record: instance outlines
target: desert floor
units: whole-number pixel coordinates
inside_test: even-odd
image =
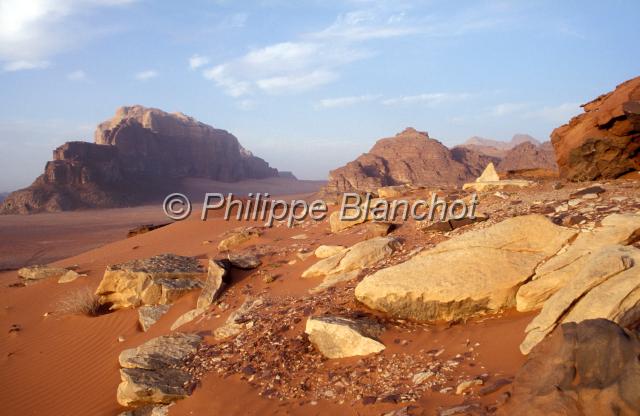
[[[175,319],[193,307],[197,294],[183,296],[146,334],[138,328],[136,309],[126,309],[96,317],[62,315],[56,311],[58,302],[73,291],[86,287],[95,290],[107,265],[167,253],[197,257],[204,266],[208,258],[219,256],[216,247],[222,233],[236,227],[261,223],[225,221],[217,214],[205,222],[192,218],[131,238],[123,238],[130,226],[163,221],[163,215],[156,206],[125,209],[37,215],[29,217],[0,217],[3,261],[34,259],[44,262],[58,257],[53,265],[64,266],[78,265],[78,271],[88,275],[68,284],[58,284],[54,279],[20,287],[15,271],[0,272],[0,326],[6,334],[0,339],[0,397],[3,415],[115,415],[124,410],[116,401],[116,390],[120,381],[118,355],[124,349],[138,346],[148,339],[167,333]],[[443,350],[441,358],[447,360],[459,359],[460,365],[447,375],[449,385],[454,386],[461,380],[488,373],[491,380],[510,379],[525,360],[518,348],[533,313],[508,312],[455,324],[432,324],[390,323],[381,340],[388,348],[381,353],[381,368],[400,357],[420,356],[421,352]],[[225,306],[180,328],[182,332],[196,331],[212,342],[210,335],[248,296],[260,295],[281,301],[279,313],[293,314],[293,306],[313,301],[307,290],[319,284],[313,279],[301,279],[300,274],[317,260],[312,256],[301,260],[296,254],[323,244],[352,244],[363,239],[363,231],[358,226],[339,234],[331,234],[326,222],[308,222],[292,228],[279,225],[268,230],[257,240],[248,244],[264,248],[262,262],[277,279],[269,284],[260,278],[260,270],[232,271],[233,282],[221,299]],[[212,371],[205,375],[191,397],[178,402],[170,408],[170,415],[256,414],[324,415],[333,414],[378,415],[405,405],[391,399],[369,404],[361,397],[342,396],[335,399],[311,400],[304,398],[271,397],[242,373],[228,376]],[[527,212],[540,199],[555,201],[565,200],[572,189],[554,190],[547,184],[538,189],[511,194],[507,199],[491,195],[482,200],[481,208],[492,215],[491,221]],[[353,301],[353,283],[348,283],[314,301],[311,313],[320,313],[337,305],[355,309],[367,309]],[[464,403],[467,397],[427,390],[414,404],[427,414],[434,414],[438,408]],[[406,223],[393,233],[403,240],[407,251],[420,247],[428,247],[448,237],[427,237],[416,229],[415,224]],[[305,377],[322,377],[344,366],[353,368],[356,375],[362,365],[358,359],[325,360],[319,371]],[[635,211],[639,207],[637,182],[619,192],[607,191],[610,195],[629,194]],[[303,320],[281,333],[284,340],[304,332]],[[486,404],[495,402],[504,389],[473,399]],[[406,375],[410,381],[418,361]],[[255,349],[274,347],[256,344]],[[291,239],[303,233],[305,238]],[[15,324],[19,330],[8,331]]]
[[[170,222],[161,209],[161,201],[145,206],[115,209],[99,209],[70,212],[45,213],[34,215],[0,215],[0,270],[16,269],[27,265],[44,264],[84,252],[103,245],[126,237],[128,229],[145,224],[161,224]],[[285,178],[270,178],[261,180],[241,181],[233,184],[209,180],[192,178],[185,180],[179,191],[188,196],[195,205],[202,200],[206,192],[233,193],[240,196],[252,192],[267,192],[275,196],[316,192],[324,181],[298,181]]]

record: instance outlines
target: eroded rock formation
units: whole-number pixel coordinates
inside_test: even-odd
[[[67,142],[53,151],[53,161],[47,162],[44,173],[29,187],[12,193],[0,207],[0,213],[29,213],[45,211],[61,211],[82,208],[127,206],[147,201],[175,190],[175,185],[181,178],[198,177],[230,182],[245,179],[279,176],[277,171],[242,147],[235,136],[226,131],[211,127],[181,113],[169,113],[156,109],[139,106],[120,107],[113,118],[100,124],[95,131],[95,143],[83,142]]]
[[[604,178],[616,178],[629,172],[640,170],[640,77],[636,77],[617,86],[615,90],[601,96],[582,106],[585,112],[571,119],[569,123],[554,130],[551,135],[551,140],[555,150],[561,175],[572,181],[593,180]]]
[[[459,185],[479,175],[487,164],[496,159],[478,153],[470,149],[460,148],[450,150],[440,142],[430,138],[426,132],[420,132],[412,128],[408,128],[395,136],[379,140],[369,151],[346,165],[330,172],[328,184],[326,188],[326,192],[367,191],[374,192],[381,187],[405,184],[426,185]]]

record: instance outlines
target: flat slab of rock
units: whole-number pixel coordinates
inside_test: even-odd
[[[340,282],[352,279],[357,276],[358,272],[364,268],[370,267],[382,260],[389,257],[399,247],[399,243],[394,238],[388,237],[378,237],[372,239],[366,240],[356,244],[330,257],[324,258],[313,265],[303,272],[302,278],[310,278],[321,277],[325,279],[319,288],[312,289],[312,293],[324,290]]]
[[[150,340],[138,347],[123,351],[119,357],[121,380],[117,393],[117,400],[121,405],[129,407],[140,407],[155,404],[167,404],[190,395],[191,375],[180,368],[186,358],[196,352],[198,345],[203,341],[199,335],[178,333],[159,337]]]
[[[211,305],[220,295],[226,286],[230,281],[230,276],[228,270],[231,264],[227,261],[209,259],[207,277],[197,301],[197,309],[204,309]]]
[[[102,304],[110,304],[112,309],[118,309],[133,306],[147,305],[170,304],[183,295],[195,289],[202,287],[201,273],[198,262],[195,258],[179,256],[172,254],[164,254],[141,260],[136,260],[126,263],[108,266],[101,282],[96,290]]]
[[[554,255],[575,235],[575,231],[555,225],[542,215],[528,215],[508,219],[487,228],[471,231],[444,242],[430,250],[422,252],[405,262],[379,271],[363,279],[355,289],[355,295],[358,300],[373,309],[379,310],[395,317],[427,321],[444,319],[449,321],[498,311],[515,305],[515,296],[520,285],[529,279],[538,265],[546,259]]]
[[[74,280],[79,275],[75,271],[59,267],[54,267],[43,265],[36,265],[20,268],[17,273],[20,278],[26,281],[34,281],[51,278],[67,280],[68,279]]]
[[[310,342],[325,356],[329,358],[343,358],[355,356],[362,356],[379,352],[385,349],[384,345],[376,339],[382,332],[384,328],[372,321],[363,319],[357,320],[339,317],[322,316],[324,317],[313,317],[308,319],[306,324],[305,333],[308,334]]]
[[[147,306],[141,306],[138,310],[138,321],[141,329],[145,332],[163,316],[169,309],[171,305],[149,305]]]
[[[186,324],[192,321],[206,312],[206,309],[202,308],[197,308],[190,310],[178,317],[175,322],[171,325],[170,329],[173,331]]]
[[[488,181],[467,183],[463,185],[463,190],[474,190],[478,192],[493,191],[493,190],[502,189],[510,187],[517,187],[519,188],[532,186],[534,182],[528,180],[518,179],[504,179],[506,180],[492,181]]]
[[[228,259],[232,266],[241,269],[248,270],[257,268],[261,265],[261,261],[257,255],[250,253],[242,252],[244,253],[231,253],[228,255]]]
[[[609,246],[601,249],[589,257],[589,261],[569,282],[546,301],[539,315],[534,318],[525,330],[527,334],[520,347],[522,353],[527,354],[561,323],[572,322],[580,322],[587,319],[604,318],[625,326],[635,323],[640,317],[640,249],[630,246]]]
[[[521,287],[516,298],[518,311],[528,311],[542,308],[545,301],[562,288],[591,261],[590,256],[604,247],[611,245],[628,245],[640,238],[640,214],[612,214],[602,220],[601,226],[590,232],[585,232],[578,234],[577,238],[563,251],[539,266],[531,281]]]
[[[347,249],[327,258],[322,259],[303,272],[302,277],[304,278],[323,277],[332,274],[343,273],[368,267],[389,256],[397,249],[398,243],[394,238],[388,237],[378,237],[355,244]]]

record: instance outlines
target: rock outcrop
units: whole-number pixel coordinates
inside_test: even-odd
[[[592,255],[582,269],[559,290],[545,302],[541,311],[526,328],[527,335],[520,348],[525,355],[559,324],[570,322],[580,322],[588,319],[603,318],[615,322],[624,327],[634,324],[640,319],[640,249],[630,246],[607,246]]]
[[[579,233],[573,243],[560,253],[539,266],[531,280],[520,288],[516,298],[518,311],[523,312],[542,308],[545,301],[565,286],[588,264],[593,261],[592,255],[605,247],[613,245],[628,245],[637,242],[640,238],[640,214],[612,214],[603,219],[600,226],[591,231]]]
[[[534,349],[515,377],[509,402],[498,410],[498,415],[505,416],[551,415],[576,416],[628,416],[640,414],[640,392],[638,388],[640,384],[640,340],[637,333],[624,330],[614,323],[603,319],[596,319],[575,323],[563,324],[548,338]]]
[[[113,118],[100,124],[95,133],[95,143],[75,141],[66,143],[54,150],[53,160],[47,163],[44,174],[37,178],[30,187],[14,192],[5,200],[0,208],[0,213],[31,213],[45,211],[61,211],[82,208],[127,206],[156,199],[175,189],[176,183],[183,178],[198,177],[230,182],[243,179],[273,177],[278,176],[277,170],[272,168],[263,160],[254,156],[240,145],[236,137],[226,131],[211,127],[181,113],[169,113],[156,109],[139,106],[120,107]]]
[[[474,190],[478,192],[482,192],[511,187],[517,187],[519,188],[531,186],[533,182],[521,179],[501,179],[497,173],[493,164],[494,163],[489,163],[483,172],[474,182],[466,183],[462,186],[464,190]]]
[[[546,218],[540,215],[529,215],[507,219],[491,227],[469,232],[442,243],[430,250],[424,251],[405,262],[379,271],[364,278],[355,289],[355,295],[358,300],[371,308],[385,312],[393,317],[427,321],[444,319],[450,321],[498,311],[515,305],[515,298],[518,288],[531,277],[535,269],[541,262],[557,253],[574,235],[574,231],[554,225]]]
[[[132,306],[169,304],[188,292],[202,287],[203,283],[200,279],[203,274],[196,259],[170,254],[163,254],[146,259],[136,260],[126,263],[108,266],[103,277],[96,291],[102,305],[110,305],[110,309],[118,309]]]
[[[585,112],[571,119],[569,123],[554,130],[551,135],[551,141],[555,149],[560,174],[570,180],[577,181],[605,178],[616,178],[629,172],[640,170],[640,77],[636,77],[617,86],[615,90],[601,96],[582,106]]]
[[[376,192],[379,188],[404,184],[425,185],[459,185],[466,181],[479,175],[484,167],[495,159],[467,149],[450,150],[440,142],[430,138],[426,132],[419,132],[412,128],[408,128],[395,136],[379,140],[369,151],[346,165],[330,172],[328,184],[324,190],[328,193],[359,191]]]
[[[17,271],[18,276],[26,282],[33,282],[45,279],[53,278],[58,279],[59,283],[66,283],[75,280],[79,275],[76,271],[65,268],[40,265],[36,265],[32,266],[24,267]]]
[[[154,404],[167,404],[190,395],[191,390],[190,382],[193,376],[180,368],[188,356],[196,352],[198,346],[202,341],[202,337],[195,334],[187,334],[177,333],[152,339],[138,347],[123,351],[119,357],[121,380],[117,393],[117,400],[121,405],[129,407],[139,407]]]

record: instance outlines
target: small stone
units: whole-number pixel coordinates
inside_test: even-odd
[[[582,196],[582,199],[587,200],[591,200],[599,198],[599,195],[594,193],[590,193],[592,194],[586,194]]]
[[[574,207],[578,205],[583,202],[581,199],[572,199],[568,201],[568,205],[571,207]]]
[[[117,340],[119,341],[117,342],[123,342],[125,341],[125,337],[123,336],[118,336]]]
[[[431,371],[427,371],[425,372],[421,372],[414,375],[412,379],[413,383],[417,385],[421,384],[428,379],[434,376],[434,373]]]
[[[268,273],[265,273],[263,276],[263,282],[268,284],[273,282],[276,280],[276,276],[272,274]]]
[[[346,246],[336,245],[321,245],[316,249],[314,253],[317,258],[324,259],[343,252],[346,250]]]
[[[480,379],[475,379],[471,380],[465,381],[459,384],[458,385],[456,389],[456,394],[459,395],[463,394],[466,391],[471,388],[475,386],[479,386],[483,385],[483,381]]]
[[[366,355],[379,352],[385,349],[385,345],[375,339],[383,332],[383,327],[373,320],[363,319],[355,320],[342,317],[322,316],[307,319],[305,333],[309,335],[309,340],[322,354],[328,358],[341,358]]]

